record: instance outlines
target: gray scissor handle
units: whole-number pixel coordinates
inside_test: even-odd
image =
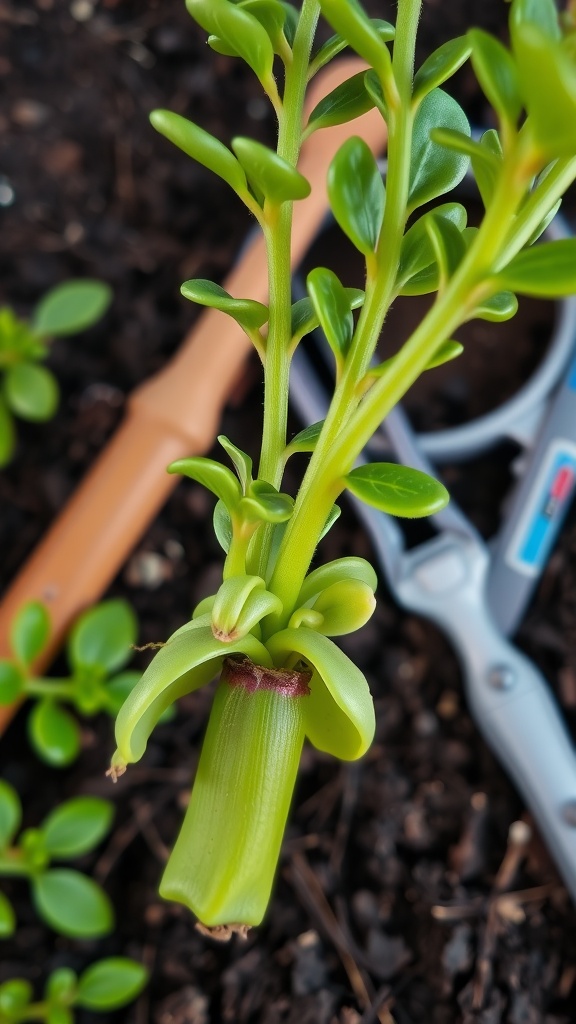
[[[534,816],[572,896],[576,901],[576,752],[546,681],[533,664],[503,636],[493,621],[483,595],[488,560],[486,552],[464,538],[444,534],[407,556],[404,576],[398,583],[396,591],[401,602],[436,622],[451,639],[462,663],[469,706],[486,740],[509,773]]]

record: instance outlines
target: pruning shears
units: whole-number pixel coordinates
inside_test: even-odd
[[[417,437],[400,407],[392,411],[361,457],[365,462],[381,458],[383,453],[424,472],[434,472],[431,463],[473,456],[505,437],[512,437],[524,447],[524,472],[508,502],[503,526],[489,547],[454,501],[429,520],[437,532],[433,539],[407,550],[397,521],[354,498],[358,513],[369,532],[392,594],[402,606],[433,620],[450,639],[462,664],[468,706],[483,736],[516,785],[536,821],[570,893],[576,902],[576,751],[550,687],[535,664],[507,639],[519,624],[536,583],[545,566],[576,489],[576,298],[560,303],[553,339],[536,374],[512,399],[487,416],[458,428]],[[328,404],[327,392],[317,366],[303,345],[296,351],[292,367],[291,390],[292,403],[306,425],[324,418]],[[550,233],[553,238],[566,237],[570,232],[558,216]]]

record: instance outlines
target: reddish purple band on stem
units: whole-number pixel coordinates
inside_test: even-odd
[[[301,671],[269,668],[255,664],[248,658],[244,656],[232,656],[225,659],[222,672],[222,679],[232,686],[242,686],[249,694],[261,690],[273,691],[282,696],[295,698],[309,695],[310,691],[308,684],[313,674],[309,671]]]

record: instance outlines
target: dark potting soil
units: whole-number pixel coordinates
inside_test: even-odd
[[[507,842],[509,825],[526,815],[521,802],[467,714],[459,668],[447,643],[429,623],[398,611],[384,586],[370,625],[342,643],[369,677],[379,714],[376,742],[363,762],[345,766],[306,748],[272,904],[265,922],[248,939],[221,946],[200,936],[186,910],[158,899],[156,885],[187,800],[212,695],[205,689],[181,701],[177,722],[156,730],[145,759],[113,787],[102,776],[114,743],[108,719],[83,722],[83,755],[72,769],[57,773],[37,763],[26,745],[24,711],[1,742],[1,775],[16,785],[26,805],[25,825],[35,825],[57,801],[81,792],[106,796],[117,804],[116,829],[98,853],[81,864],[105,885],[116,906],[118,929],[106,941],[77,943],[57,937],[39,923],[19,882],[6,885],[21,922],[16,937],[0,947],[0,980],[26,975],[39,990],[49,971],[62,964],[80,969],[101,955],[131,955],[148,964],[152,981],[136,1005],[107,1018],[131,1024],[333,1024],[394,1020],[399,1024],[568,1024],[576,1019],[576,915],[537,832],[516,851]],[[118,423],[130,389],[165,363],[197,314],[178,294],[179,282],[193,276],[223,279],[250,224],[224,186],[153,134],[147,112],[161,105],[189,114],[225,141],[237,133],[273,140],[273,124],[254,79],[238,64],[209,50],[178,0],[35,0],[0,4],[0,143],[1,297],[24,315],[55,282],[77,275],[101,276],[114,287],[115,302],[105,322],[79,339],[55,342],[49,362],[62,384],[58,417],[47,427],[20,425],[17,458],[0,476],[0,581],[6,586]],[[221,557],[210,528],[210,498],[188,481],[179,487],[117,578],[110,593],[128,598],[139,612],[142,643],[164,639],[188,617],[192,605],[215,587]],[[517,386],[535,364],[550,329],[550,309],[525,305],[521,317],[498,329],[479,321],[469,342],[469,371],[429,377],[410,405],[423,429],[458,421],[489,407]],[[571,515],[517,638],[546,674],[571,725],[576,721],[576,516]],[[447,467],[445,480],[485,536],[493,534],[510,477],[510,450],[504,449],[471,464]],[[422,16],[421,55],[473,23],[501,32],[508,9],[504,3],[447,4],[429,0]],[[258,367],[252,363],[231,402],[222,429],[256,456],[261,410]],[[352,552],[371,558],[369,543],[348,508],[322,546],[326,559]],[[487,114],[469,69],[455,79],[455,92],[476,122]],[[373,0],[371,13],[390,16],[390,6]],[[397,308],[399,333],[413,313]],[[81,1024],[103,1018],[79,1013]]]

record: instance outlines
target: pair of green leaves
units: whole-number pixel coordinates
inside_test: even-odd
[[[305,198],[310,192],[310,183],[293,166],[268,147],[248,138],[238,137],[231,142],[234,152],[195,123],[179,115],[166,110],[154,110],[150,116],[151,123],[156,130],[188,155],[226,181],[244,202],[250,202],[249,184],[259,206],[266,200],[274,205]]]
[[[23,1024],[27,1021],[43,1020],[48,1024],[73,1024],[75,1017],[74,1012],[75,1008],[101,1012],[112,1011],[121,1008],[138,996],[147,983],[148,973],[142,965],[128,958],[110,957],[92,964],[79,975],[69,968],[62,967],[52,972],[46,983],[42,1003],[33,1003],[33,989],[29,982],[18,977],[0,984],[0,1024]]]
[[[17,845],[12,845],[21,823],[22,809],[17,793],[7,782],[0,780],[0,875],[28,877],[32,890],[33,903],[45,923],[63,935],[74,938],[98,937],[110,933],[114,923],[113,909],[107,896],[93,880],[75,870],[51,867],[52,860],[66,861],[80,857],[93,850],[109,832],[113,816],[113,806],[107,801],[91,797],[79,797],[65,802],[50,813],[39,828],[24,830]],[[14,913],[6,897],[0,898],[0,935],[7,936],[15,929]]]
[[[53,417],[59,401],[59,388],[55,377],[47,368],[37,364],[47,357],[48,348],[45,339],[77,333],[93,325],[105,313],[111,298],[110,288],[99,281],[87,279],[64,283],[47,292],[36,308],[29,323],[22,321],[8,308],[0,309],[0,371],[3,371],[0,395],[0,466],[7,464],[12,456],[16,440],[14,417],[34,422],[43,422]]]
[[[215,527],[218,539],[224,549],[228,551],[235,532],[241,532],[246,529],[251,532],[262,522],[274,524],[286,522],[293,513],[293,500],[290,495],[282,493],[266,481],[252,479],[252,459],[222,435],[218,439],[230,457],[236,471],[236,475],[226,467],[212,459],[199,457],[178,460],[168,467],[169,472],[182,474],[200,483],[219,498],[215,513]]]
[[[83,715],[93,715],[102,711],[114,716],[141,674],[130,671],[119,672],[129,660],[137,637],[137,622],[131,607],[121,599],[103,602],[82,614],[74,624],[67,640],[67,653],[72,672],[68,679],[38,679],[34,674],[32,665],[45,649],[50,639],[50,619],[46,607],[39,602],[28,602],[16,616],[10,629],[10,643],[14,658],[0,660],[0,704],[9,704],[23,698],[35,699],[35,704],[28,720],[28,734],[33,748],[44,761],[54,767],[63,767],[74,761],[80,751],[81,737],[78,723],[62,705],[69,702]]]

